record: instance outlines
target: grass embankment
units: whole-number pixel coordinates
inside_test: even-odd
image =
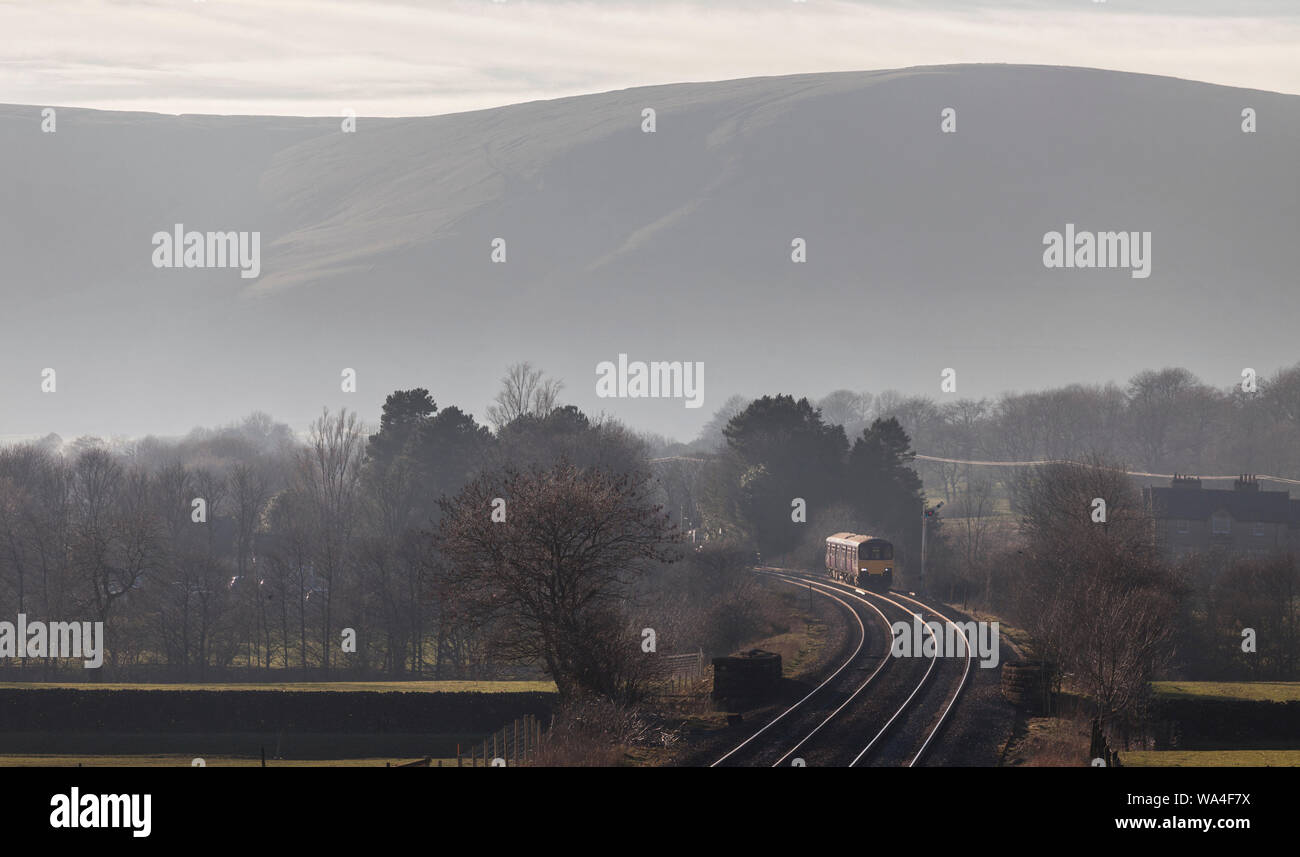
[[[839,607],[825,598],[815,598],[810,609],[807,591],[783,587],[772,589],[779,602],[778,614],[770,617],[773,627],[738,646],[737,651],[760,649],[781,655],[783,678],[790,680],[804,680],[824,666],[827,646],[833,643],[835,635],[830,614]],[[728,711],[714,707],[709,695],[712,687],[712,665],[705,667],[704,674],[688,694],[676,697],[660,697],[652,706],[661,714],[677,720],[686,734],[710,733],[725,728]],[[628,765],[656,766],[673,764],[679,754],[691,750],[691,741],[685,741],[672,748],[635,748],[628,753],[624,761]]]
[[[1300,682],[1206,682],[1184,681],[1160,681],[1151,683],[1155,696],[1175,699],[1182,698],[1206,698],[1251,701],[1281,702],[1300,701]]]
[[[751,648],[756,648],[779,654],[782,659],[782,675],[787,678],[795,678],[803,674],[812,665],[818,662],[826,644],[827,627],[825,623],[817,619],[805,617],[800,620],[800,626],[783,633],[756,641]]]
[[[957,604],[950,602],[939,602],[944,606],[949,607],[966,615],[977,622],[998,623],[998,638],[1001,643],[1006,644],[1016,658],[1023,660],[1033,659],[1034,655],[1030,636],[1028,632],[1021,628],[1008,622],[998,615],[982,610],[970,608],[964,608]]]

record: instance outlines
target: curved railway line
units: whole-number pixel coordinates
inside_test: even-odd
[[[786,584],[806,587],[838,603],[853,616],[859,632],[849,656],[823,681],[715,761],[710,766],[808,764],[823,766],[899,765],[916,766],[930,750],[965,688],[973,658],[969,642],[950,618],[913,597],[894,592],[880,593],[864,590],[819,576],[764,568],[758,572]],[[953,638],[962,640],[964,657],[891,658],[892,627],[888,612],[909,624],[917,614],[926,622],[932,616],[957,630]],[[935,674],[953,672],[950,692],[935,686]],[[923,630],[934,638],[934,630],[926,623]]]

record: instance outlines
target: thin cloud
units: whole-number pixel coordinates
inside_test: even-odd
[[[1136,12],[1119,3],[1076,3],[1029,7],[991,3],[920,8],[893,3],[829,2],[750,4],[729,3],[449,2],[434,6],[369,0],[225,0],[113,3],[84,1],[0,5],[0,30],[8,35],[7,55],[0,63],[0,98],[17,103],[190,113],[336,115],[346,109],[377,116],[431,115],[650,84],[800,73],[981,62],[1075,65],[1166,75],[1229,85],[1300,94],[1300,19],[1265,3],[1271,14],[1212,14],[1210,5],[1154,6],[1159,12]]]

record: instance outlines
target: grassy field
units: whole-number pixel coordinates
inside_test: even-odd
[[[1300,750],[1207,750],[1203,751],[1140,751],[1121,753],[1122,764],[1131,767],[1300,767]]]
[[[26,689],[51,688],[93,690],[247,691],[347,692],[490,693],[523,692],[555,693],[557,688],[551,681],[372,681],[368,682],[317,682],[221,684],[217,683],[150,684],[124,683],[42,682],[0,682],[0,689]]]
[[[175,755],[0,755],[0,768],[11,767],[192,767],[194,756]],[[266,767],[384,767],[389,764],[395,766],[414,761],[413,757],[381,757],[319,760],[267,760]],[[260,758],[225,756],[203,756],[206,767],[260,767]],[[455,757],[441,760],[443,767],[456,767]],[[437,767],[439,760],[433,759],[431,764]]]
[[[1165,681],[1152,683],[1155,695],[1170,698],[1186,698],[1199,697],[1251,701],[1272,701],[1277,702],[1300,701],[1300,682],[1184,682]]]

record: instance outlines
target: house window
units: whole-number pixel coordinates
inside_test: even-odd
[[[1190,527],[1190,521],[1186,519],[1177,519],[1175,522],[1175,529],[1177,534],[1188,534]]]
[[[1265,535],[1266,531],[1264,522],[1253,522],[1253,535],[1257,537],[1261,537]]]
[[[1231,519],[1229,514],[1225,512],[1217,512],[1212,517],[1212,534],[1217,535],[1226,535],[1231,533]]]

